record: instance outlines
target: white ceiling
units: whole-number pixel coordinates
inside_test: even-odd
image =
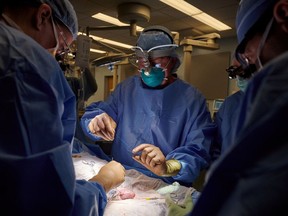
[[[189,3],[233,28],[230,30],[219,32],[212,28],[182,13],[177,10],[166,5],[158,0],[70,0],[76,11],[78,19],[80,31],[86,32],[86,27],[94,27],[113,26],[110,24],[91,17],[91,16],[100,12],[116,18],[118,17],[117,6],[122,3],[135,2],[145,4],[151,8],[150,18],[149,22],[137,22],[137,26],[146,27],[152,25],[162,25],[173,31],[179,32],[180,36],[180,40],[189,36],[196,36],[201,34],[214,33],[220,34],[221,38],[229,37],[233,37],[236,35],[235,26],[235,17],[239,0],[185,0]],[[90,31],[90,34],[128,44],[135,45],[137,37],[130,35],[129,29],[115,29],[113,30],[104,30]],[[99,54],[90,53],[90,58],[93,59],[100,57]],[[94,48],[104,49],[96,44],[92,44],[93,49]],[[125,53],[131,53],[131,50],[124,50]]]

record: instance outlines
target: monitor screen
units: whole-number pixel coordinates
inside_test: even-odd
[[[218,111],[224,101],[224,99],[215,99],[213,103],[213,109],[214,111]]]

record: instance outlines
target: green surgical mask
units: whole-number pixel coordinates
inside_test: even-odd
[[[145,84],[150,87],[156,87],[160,85],[163,81],[165,77],[165,73],[163,69],[159,67],[152,67],[149,72],[144,69],[144,68],[140,70],[141,76],[142,79]]]
[[[242,78],[238,76],[237,77],[237,85],[239,89],[243,92],[245,92],[246,88],[247,88],[248,82],[250,80]]]

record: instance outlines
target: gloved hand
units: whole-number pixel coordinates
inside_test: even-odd
[[[171,199],[170,194],[168,194],[165,196],[165,200],[168,207],[168,216],[185,216],[192,212],[193,207],[194,205],[192,200],[192,196],[191,195],[187,195],[184,201],[183,205],[178,205]]]
[[[177,175],[181,168],[181,166],[180,162],[174,159],[167,160],[162,152],[158,147],[151,144],[140,144],[140,145],[136,147],[132,150],[133,156],[134,154],[133,159],[140,163],[148,169],[155,174],[159,176],[173,176]]]
[[[151,144],[140,144],[140,145],[136,147],[132,150],[133,156],[134,154],[133,159],[140,163],[155,174],[160,176],[166,173],[167,168],[166,167],[166,161],[165,157],[162,152],[159,148]]]
[[[123,183],[125,179],[125,168],[119,163],[115,161],[111,161],[102,167],[99,171],[97,175],[96,175],[88,181],[95,181],[102,185],[104,188],[106,192],[107,192]]]
[[[106,113],[102,113],[102,114],[95,116],[90,122],[88,126],[88,127],[91,132],[92,133],[99,137],[103,138],[105,140],[110,141],[114,140],[115,130],[116,126],[117,126],[115,121]]]

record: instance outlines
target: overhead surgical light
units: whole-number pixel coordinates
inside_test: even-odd
[[[91,36],[94,40],[109,44],[114,45],[120,47],[127,48],[125,49],[130,49],[134,46],[126,44],[111,40],[103,38],[93,35],[89,35],[90,38]]]
[[[144,27],[137,26],[136,23],[139,22],[148,22],[150,18],[150,7],[144,4],[135,2],[129,2],[127,3],[123,3],[118,5],[117,8],[118,15],[118,19],[115,18],[102,13],[99,13],[92,15],[92,17],[112,24],[116,26],[112,27],[114,26],[107,27],[89,28],[87,29],[94,30],[100,30],[100,28],[105,29],[118,29],[122,27],[130,27],[130,35],[133,36],[137,36],[137,31],[142,31]]]
[[[103,54],[108,52],[105,51],[96,49],[90,48],[90,52],[100,53]]]
[[[130,49],[134,46],[131,45],[122,43],[115,41],[107,39],[93,35],[90,34],[89,37],[93,38],[95,41],[99,41],[105,43],[113,45],[124,48],[129,49]],[[78,35],[87,35],[84,33],[78,33]]]
[[[105,56],[103,56],[96,59],[91,62],[92,65],[98,67],[104,66],[108,66],[112,65],[119,64],[122,62],[126,64],[128,63],[128,58],[134,54],[125,54],[113,53],[109,53]]]
[[[97,14],[92,15],[93,18],[98,19],[105,22],[119,26],[129,26],[129,24],[125,23],[122,22],[118,20],[118,19],[111,16],[109,16],[105,14],[101,13],[97,13]],[[137,25],[136,28],[137,31],[142,31],[143,29],[143,27]]]
[[[117,8],[118,12],[118,19],[101,13],[94,14],[92,17],[95,18],[108,22],[114,25],[115,26],[86,27],[86,35],[93,38],[96,41],[109,44],[116,46],[126,48],[131,50],[132,46],[107,39],[98,37],[94,35],[90,35],[90,32],[93,31],[102,30],[100,31],[107,30],[115,30],[119,29],[128,28],[130,29],[130,35],[133,36],[137,36],[137,31],[141,31],[144,29],[143,28],[136,25],[137,21],[145,21],[145,22],[149,21],[150,17],[150,7],[141,3],[129,2],[130,3],[125,3],[119,4]]]

